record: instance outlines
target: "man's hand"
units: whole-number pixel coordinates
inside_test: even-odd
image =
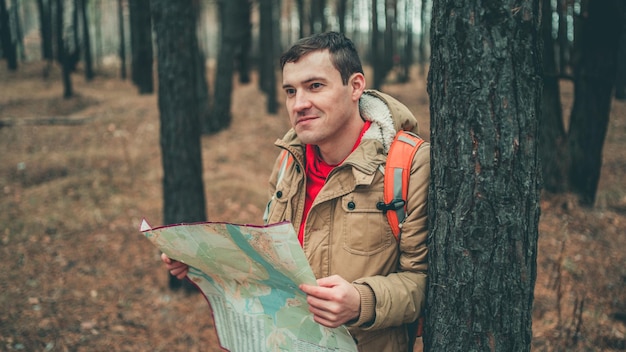
[[[360,313],[360,295],[356,288],[350,283],[338,275],[334,275],[329,277],[323,278],[317,280],[318,286],[302,284],[299,288],[307,294],[307,301],[309,305],[309,310],[314,316],[314,320],[320,324],[331,328],[335,328],[347,322],[358,318]]]
[[[188,271],[189,267],[185,264],[175,260],[170,259],[165,253],[162,253],[161,256],[162,261],[165,263],[167,268],[171,274],[181,280],[187,276]]]

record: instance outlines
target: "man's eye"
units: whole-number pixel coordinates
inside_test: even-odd
[[[318,89],[322,87],[323,85],[320,83],[312,83],[311,85],[311,89]]]
[[[285,92],[287,96],[291,96],[295,95],[295,91],[296,93],[295,89],[285,89]]]

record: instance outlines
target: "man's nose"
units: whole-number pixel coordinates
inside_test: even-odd
[[[299,111],[310,108],[311,104],[308,94],[305,92],[299,91],[295,94],[294,101],[294,107],[293,105],[294,110]]]

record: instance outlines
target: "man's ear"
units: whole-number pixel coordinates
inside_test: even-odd
[[[365,76],[361,73],[356,72],[352,75],[348,83],[351,87],[353,91],[353,100],[358,101],[366,87],[366,83]]]

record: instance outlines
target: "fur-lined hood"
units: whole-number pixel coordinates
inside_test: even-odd
[[[359,103],[360,112],[362,118],[373,123],[365,134],[362,139],[375,139],[381,141],[386,155],[397,131],[402,130],[410,131],[417,134],[418,132],[418,124],[417,120],[406,106],[394,98],[384,93],[373,90],[366,90],[361,97]]]

